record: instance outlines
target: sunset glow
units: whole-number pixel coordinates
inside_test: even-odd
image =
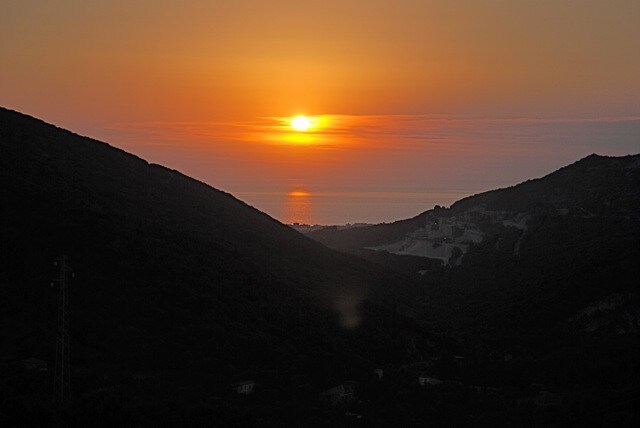
[[[420,426],[637,426],[640,383],[637,378],[640,246],[640,0],[212,0],[151,1],[5,0],[0,2],[0,286],[2,312],[0,426]]]
[[[309,119],[307,117],[303,116],[297,116],[292,119],[291,124],[292,128],[296,130],[296,131],[300,131],[302,132],[306,131],[310,128],[311,124]]]
[[[232,193],[258,191],[287,193],[296,182],[312,192],[377,192],[398,189],[438,194],[500,187],[543,174],[593,152],[618,156],[637,151],[640,131],[640,25],[640,2],[586,0],[579,2],[501,2],[408,0],[397,2],[344,1],[327,8],[293,0],[213,2],[187,1],[177,10],[168,3],[135,2],[124,7],[118,2],[102,2],[98,8],[90,2],[4,2],[0,16],[0,69],[0,97],[4,105],[104,141],[156,163],[162,164]],[[393,220],[380,212],[365,220]],[[414,207],[406,207],[406,216],[413,215]]]
[[[309,197],[310,195],[308,192],[304,191],[289,191],[287,195],[291,197]]]

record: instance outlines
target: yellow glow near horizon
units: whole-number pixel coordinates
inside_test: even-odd
[[[294,197],[309,197],[310,195],[311,194],[303,190],[295,190],[287,193],[287,196]]]
[[[311,121],[307,117],[301,115],[294,117],[291,122],[291,127],[297,131],[303,132],[308,130],[311,126]]]
[[[296,116],[281,116],[267,117],[262,121],[253,126],[253,132],[246,135],[247,141],[262,141],[276,145],[283,145],[300,147],[305,146],[325,146],[329,144],[345,144],[345,124],[339,115],[320,115],[308,116],[298,115]]]

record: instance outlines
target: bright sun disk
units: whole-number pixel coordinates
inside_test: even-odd
[[[308,118],[304,116],[301,115],[294,117],[291,122],[291,127],[297,131],[303,131],[301,132],[308,130],[311,124],[309,118]]]

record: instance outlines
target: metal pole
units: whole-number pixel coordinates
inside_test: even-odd
[[[55,402],[62,403],[69,398],[70,390],[69,329],[68,290],[68,274],[71,270],[68,266],[68,257],[64,255],[58,258],[56,262],[60,270],[59,277],[56,279],[59,284],[58,321],[57,327],[55,369],[54,376],[54,387],[53,398]]]

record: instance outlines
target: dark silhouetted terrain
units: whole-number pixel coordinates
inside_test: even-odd
[[[270,394],[284,401],[296,398],[298,386],[308,394],[370,372],[375,366],[405,363],[408,343],[417,342],[434,355],[440,346],[427,338],[417,324],[372,301],[392,300],[389,285],[406,281],[404,276],[321,245],[225,193],[169,169],[145,161],[106,144],[77,135],[4,108],[0,112],[1,267],[0,314],[2,375],[7,381],[0,394],[10,404],[0,411],[18,419],[28,414],[48,416],[48,409],[39,407],[51,396],[51,380],[21,385],[19,361],[32,356],[53,363],[58,289],[48,286],[56,273],[52,263],[59,254],[67,254],[76,276],[70,284],[72,363],[72,384],[77,406],[91,408],[104,400],[121,410],[134,412],[109,394],[152,408],[145,415],[155,421],[165,411],[162,403],[173,402],[175,406],[204,406],[204,401],[223,402],[233,382],[251,379],[271,390]]]
[[[352,253],[420,279],[422,286],[413,299],[418,308],[414,316],[431,329],[460,338],[468,347],[520,360],[539,381],[563,390],[586,388],[621,389],[638,387],[640,306],[640,156],[610,157],[592,155],[542,178],[466,198],[447,208],[437,207],[408,220],[353,229],[323,228],[307,235],[333,248]]]
[[[348,229],[326,228],[305,236],[223,192],[164,167],[148,163],[128,153],[9,110],[0,109],[0,425],[15,426],[352,426],[420,426],[426,422],[446,426],[587,424],[595,418],[617,426],[639,422],[634,407],[639,397],[638,367],[640,157],[608,158],[593,155],[543,178],[464,199],[449,208],[437,208],[397,223]],[[62,407],[51,402],[58,288],[48,286],[57,273],[51,263],[61,254],[67,254],[76,276],[70,283],[72,398]],[[233,382],[256,381],[254,393],[241,397],[230,388]],[[39,373],[20,363],[31,357],[47,362],[49,371]],[[330,391],[355,391],[350,399],[331,406]],[[377,367],[385,371],[382,380],[372,374]]]

